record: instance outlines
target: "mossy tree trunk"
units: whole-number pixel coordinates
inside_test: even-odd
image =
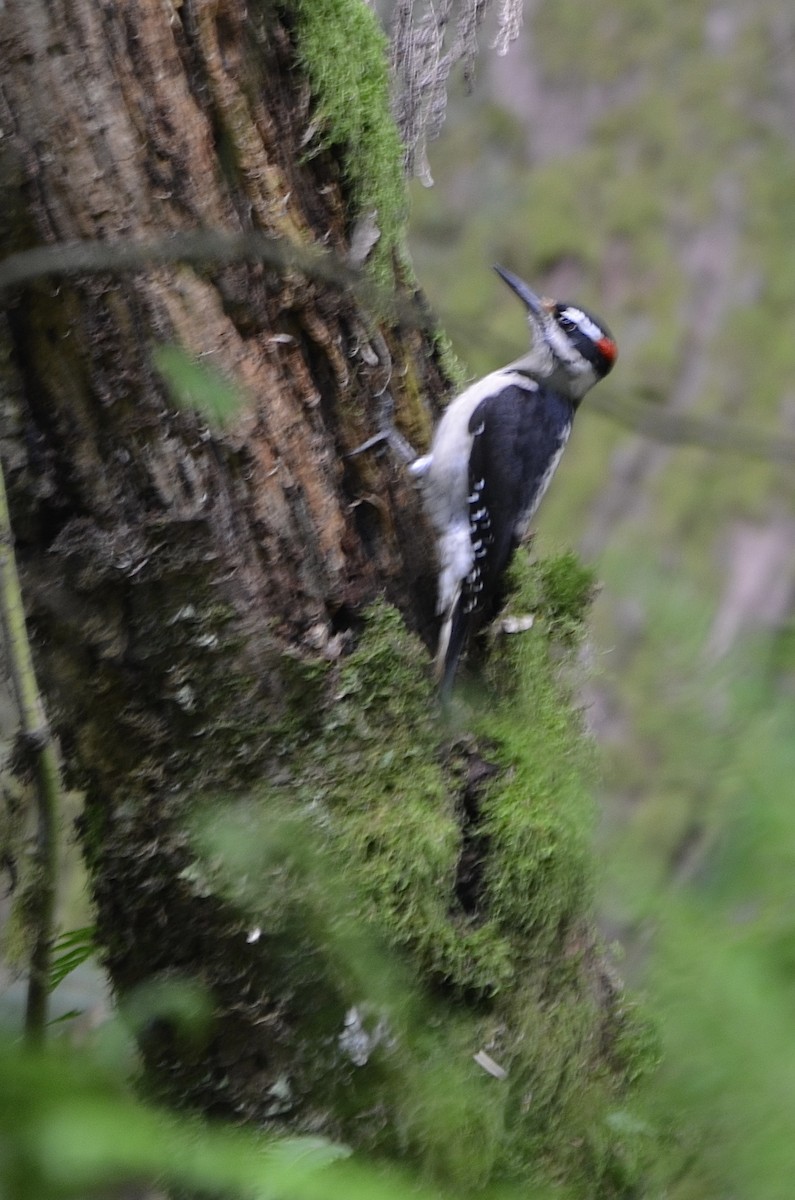
[[[499,1168],[520,1179],[538,1162],[568,1179],[587,1175],[611,1195],[618,1153],[600,1123],[623,1085],[628,1066],[616,1050],[622,1019],[587,930],[587,860],[570,793],[554,830],[522,790],[538,766],[493,727],[493,772],[469,746],[444,763],[422,645],[383,609],[362,628],[366,608],[383,596],[415,633],[432,638],[432,553],[416,493],[389,457],[342,457],[377,427],[379,402],[390,392],[402,431],[421,448],[446,385],[430,335],[367,310],[349,289],[266,264],[175,266],[37,282],[17,290],[3,320],[3,445],[19,557],[41,679],[69,771],[87,795],[83,832],[104,958],[119,993],[156,977],[198,979],[212,1000],[213,1024],[200,1044],[179,1038],[162,1022],[144,1040],[150,1077],[161,1095],[211,1112],[322,1130],[353,1142],[429,1153],[442,1177],[477,1182]],[[83,239],[143,241],[190,229],[256,230],[345,256],[371,210],[381,235],[369,261],[382,285],[412,299],[399,244],[398,147],[387,118],[383,45],[372,15],[359,0],[98,4],[93,0],[9,0],[0,14],[4,132],[2,239],[6,251]],[[234,896],[196,858],[193,819],[198,800],[215,794],[218,809],[256,791],[258,811],[320,810],[353,881],[349,902],[379,927],[378,942],[403,949],[417,980],[434,982],[451,1040],[413,1048],[396,1076],[394,1042],[373,1057],[339,1040],[346,1008],[369,991],[326,959],[310,880],[265,861],[261,889]],[[221,433],[172,404],[152,363],[153,346],[174,342],[239,385],[248,400]],[[579,788],[576,722],[553,689],[545,640],[531,644],[537,681],[508,700],[540,708],[535,725],[561,759],[536,780],[539,805]],[[456,1132],[428,1115],[422,1063],[478,1076]],[[481,827],[473,778],[501,771],[511,784]],[[511,1085],[471,1064],[483,1045],[518,1067]],[[597,1098],[591,1114],[579,1112],[580,1070]],[[467,1135],[489,1111],[487,1145]]]

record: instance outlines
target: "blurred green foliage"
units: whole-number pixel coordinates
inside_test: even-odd
[[[161,345],[153,348],[152,355],[153,363],[165,382],[174,404],[185,411],[197,413],[212,429],[219,430],[230,424],[244,407],[244,399],[238,388],[226,379],[208,362],[197,361],[176,345]]]
[[[328,1197],[361,1194],[371,1186],[375,1197],[406,1194],[374,1176],[354,1170],[338,1181],[327,1175],[328,1165],[343,1158],[347,1152],[318,1138],[268,1140],[247,1132],[174,1115],[137,1100],[130,1094],[118,1062],[120,1029],[109,1026],[96,1046],[75,1051],[60,1040],[47,1050],[23,1051],[6,1037],[0,1041],[0,1130],[3,1151],[0,1161],[0,1194],[19,1200],[49,1200],[115,1193],[120,1186],[134,1183],[187,1188],[198,1194],[255,1197]],[[158,1010],[149,1008],[151,1019]]]
[[[791,799],[795,774],[795,702],[768,671],[762,647],[753,646],[718,674],[709,671],[690,695],[668,703],[683,725],[695,721],[690,738],[679,741],[680,775],[678,786],[670,785],[673,802],[701,788],[703,807],[693,812],[679,806],[679,838],[668,839],[673,871],[660,871],[660,845],[652,830],[630,825],[619,860],[630,866],[617,890],[614,873],[611,912],[619,895],[632,975],[645,987],[662,1036],[662,1064],[647,1097],[649,1120],[659,1130],[668,1130],[668,1147],[655,1174],[655,1194],[678,1200],[709,1200],[740,1195],[749,1200],[782,1200],[791,1193],[795,1154],[791,1130],[795,1111],[795,918],[792,901],[795,866],[795,810]]]

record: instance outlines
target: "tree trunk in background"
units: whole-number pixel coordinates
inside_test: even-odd
[[[433,636],[433,554],[416,492],[388,457],[342,455],[378,429],[377,402],[391,388],[399,427],[421,449],[446,384],[431,336],[367,312],[349,290],[260,264],[198,269],[185,265],[32,284],[17,292],[5,318],[3,445],[21,568],[41,680],[73,780],[86,792],[83,832],[104,959],[119,993],[154,977],[200,979],[213,1001],[210,1039],[194,1046],[160,1024],[144,1039],[150,1076],[163,1096],[214,1114],[285,1121],[356,1141],[405,1147],[406,1128],[380,1136],[392,1120],[388,1090],[363,1113],[351,1096],[353,1067],[339,1065],[341,1011],[330,1004],[333,971],[313,977],[277,940],[252,934],[237,909],[197,870],[187,828],[195,797],[283,784],[294,716],[312,753],[311,711],[348,710],[351,730],[369,719],[355,693],[367,676],[381,707],[382,741],[350,771],[348,794],[390,766],[390,733],[406,715],[394,699],[401,658],[359,660],[359,676],[342,687],[330,664],[357,642],[364,608],[384,594],[427,643]],[[4,126],[2,243],[6,251],[79,239],[143,241],[190,229],[257,230],[347,256],[360,208],[344,143],[307,155],[318,114],[301,40],[312,4],[195,0],[102,5],[92,0],[11,0],[0,14]],[[476,865],[451,898],[437,900],[448,926],[434,979],[459,1004],[494,994],[512,996],[513,1040],[535,1065],[517,1076],[505,1129],[555,1173],[598,1172],[580,1135],[559,1123],[581,1092],[578,1071],[620,1092],[625,1069],[615,1048],[624,1017],[583,916],[588,887],[567,878],[575,917],[542,887],[551,856],[540,853],[529,885],[512,858],[498,872]],[[196,414],[175,411],[152,364],[152,347],[174,342],[239,384],[248,401],[223,433],[208,430]],[[516,891],[514,945],[484,982],[449,985],[456,953],[469,969],[489,940],[477,915],[478,895],[505,878]],[[469,805],[438,799],[454,868],[471,814],[479,758],[468,748],[447,779],[472,783]],[[511,840],[474,835],[461,861],[541,845],[545,826]],[[484,1043],[496,1054],[510,1022],[505,1008],[486,1020],[492,1039],[463,1046],[462,1064]],[[380,264],[406,301],[414,299],[398,252],[387,247]],[[413,854],[410,806],[401,792],[384,800],[384,812],[407,812],[400,853]],[[430,691],[413,727],[417,743],[432,723]],[[479,1141],[460,1130],[460,1144],[492,1170]],[[436,953],[435,939],[415,937],[421,964]],[[544,1139],[547,1126],[562,1142],[557,1159]],[[450,1153],[448,1127],[439,1125],[440,1157]],[[378,808],[367,839],[385,837]],[[550,1038],[555,1067],[536,1062]],[[552,934],[542,946],[531,941],[547,920]],[[492,1142],[508,1099],[498,1098]],[[565,750],[549,778],[569,770]],[[577,1010],[576,1033],[560,1017]],[[522,1130],[526,1121],[535,1122],[536,1144]],[[323,753],[340,751],[326,731]],[[484,1072],[482,1087],[503,1086]]]

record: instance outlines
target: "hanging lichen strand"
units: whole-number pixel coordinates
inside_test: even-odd
[[[407,175],[416,175],[429,187],[432,181],[427,155],[427,142],[438,136],[445,118],[448,80],[452,69],[460,63],[467,78],[471,76],[478,51],[477,35],[486,14],[493,6],[493,0],[420,0],[397,0],[392,18],[390,55],[394,79],[393,111],[404,145],[404,165]],[[522,20],[522,0],[499,0],[495,49],[503,55],[519,32]]]

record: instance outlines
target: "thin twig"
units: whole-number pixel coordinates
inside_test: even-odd
[[[215,229],[174,234],[147,242],[129,240],[117,241],[84,240],[40,246],[10,254],[0,262],[0,292],[39,278],[107,272],[113,274],[173,263],[214,264],[219,266],[246,260],[259,260],[281,267],[296,266],[310,274],[328,275],[331,254],[308,250],[260,232],[226,233]],[[345,270],[338,259],[334,264],[335,274]]]
[[[57,885],[58,853],[58,816],[61,805],[61,780],[55,749],[36,680],[26,628],[22,598],[13,547],[13,538],[3,474],[0,466],[0,616],[11,677],[19,713],[22,737],[35,762],[37,813],[37,831],[32,910],[33,920],[33,938],[25,1017],[25,1034],[30,1043],[43,1040],[47,1022]]]
[[[156,266],[183,263],[220,267],[235,262],[264,262],[282,271],[294,271],[315,280],[351,290],[365,307],[400,322],[403,326],[433,333],[439,328],[434,316],[417,298],[401,298],[374,283],[365,272],[355,269],[334,253],[305,247],[255,231],[239,233],[205,230],[174,235],[147,243],[86,241],[37,247],[11,254],[0,261],[0,301],[4,293],[39,279],[107,273],[119,275]],[[700,446],[719,453],[735,453],[752,458],[788,464],[795,461],[795,438],[786,433],[762,430],[721,417],[707,417],[673,412],[656,403],[598,395],[589,400],[587,407],[653,440],[667,444]]]
[[[712,452],[737,454],[743,457],[788,465],[795,463],[795,437],[787,433],[762,429],[719,416],[708,416],[671,411],[662,404],[635,400],[626,395],[617,397],[601,395],[588,400],[589,410],[597,412],[645,437],[663,444],[703,448]]]
[[[333,252],[307,247],[257,231],[238,233],[210,229],[175,234],[145,242],[127,240],[111,241],[84,240],[40,246],[12,253],[0,261],[0,294],[39,279],[104,273],[118,275],[158,266],[185,263],[219,268],[237,262],[264,262],[283,271],[293,270],[311,279],[350,288],[380,310],[395,308],[395,297],[385,289],[376,287],[364,272],[355,269]]]
[[[310,280],[348,290],[355,295],[365,309],[407,327],[433,333],[439,328],[434,317],[411,297],[405,298],[375,282],[370,275],[332,251],[302,245],[258,231],[235,233],[209,229],[174,234],[147,242],[84,240],[40,246],[13,253],[0,260],[0,304],[16,289],[39,280],[102,274],[116,276],[163,266],[182,264],[218,268],[239,262],[264,263],[283,273],[292,272]]]

